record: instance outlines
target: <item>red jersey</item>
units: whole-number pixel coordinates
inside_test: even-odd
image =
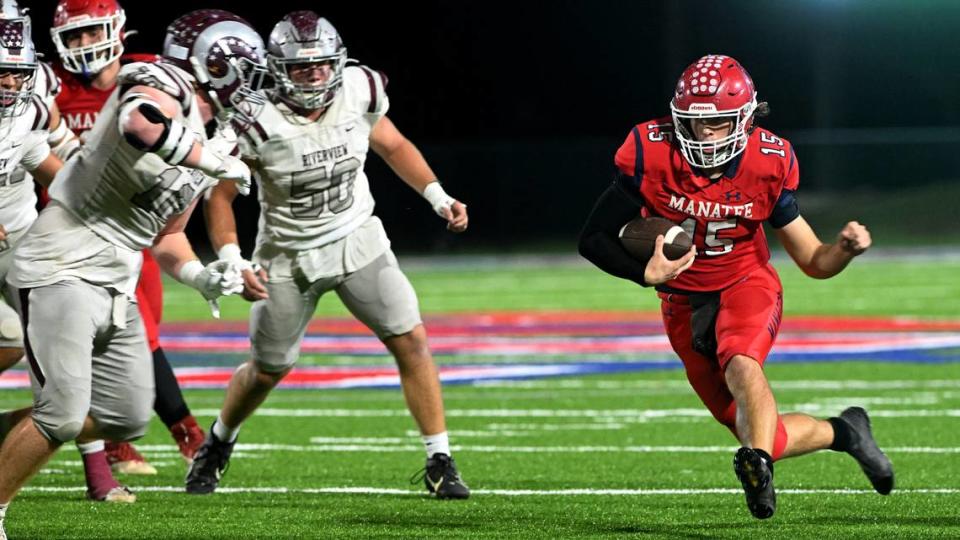
[[[673,123],[669,116],[636,125],[615,155],[615,163],[623,175],[633,176],[643,200],[645,214],[664,217],[678,224],[691,234],[698,251],[694,265],[666,285],[671,288],[687,291],[715,291],[725,289],[767,263],[770,256],[762,224],[771,216],[784,190],[796,191],[799,181],[799,168],[791,143],[759,127],[750,134],[745,151],[726,164],[724,176],[711,180],[690,165],[673,142]]]
[[[65,70],[58,62],[54,67],[55,72],[61,82],[61,91],[56,97],[56,103],[68,127],[78,136],[92,128],[103,106],[115,89],[115,86],[105,90],[101,90],[90,86],[84,78]],[[159,60],[158,55],[146,54],[130,54],[121,56],[121,65],[133,62],[155,62]]]

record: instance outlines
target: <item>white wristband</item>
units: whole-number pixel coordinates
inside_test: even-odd
[[[177,277],[178,280],[182,283],[193,286],[197,276],[204,270],[204,266],[198,259],[193,259],[182,265],[179,270]]]
[[[219,261],[220,260],[228,261],[236,263],[240,263],[244,261],[240,248],[236,243],[229,243],[222,246],[217,253]]]
[[[424,188],[422,195],[436,212],[442,216],[442,209],[449,209],[453,204],[456,201],[444,191],[439,181],[433,181]]]

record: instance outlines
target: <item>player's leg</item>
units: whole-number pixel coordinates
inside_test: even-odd
[[[15,307],[18,303],[14,289],[6,284],[6,275],[13,262],[12,257],[15,246],[24,233],[20,231],[8,236],[0,245],[0,293],[4,299],[0,303],[0,373],[10,368],[23,358],[23,330],[21,319]]]
[[[763,370],[763,365],[777,336],[782,315],[782,288],[773,268],[761,268],[722,293],[716,322],[717,356],[724,373],[724,379],[736,405],[736,428],[742,447],[734,457],[734,469],[744,488],[749,508],[754,516],[761,519],[771,517],[775,510],[775,495],[773,487],[773,462],[782,456],[790,437],[778,413],[776,401]]]
[[[295,281],[275,278],[266,283],[270,298],[254,303],[251,309],[250,332],[253,358],[240,366],[231,377],[221,411],[196,454],[186,478],[186,491],[192,494],[208,494],[215,490],[227,465],[241,425],[263,402],[272,390],[292,368],[298,357],[304,332],[324,288],[322,282],[302,291]]]
[[[446,427],[441,387],[438,372],[428,345],[426,331],[422,323],[415,291],[400,269],[392,252],[388,251],[363,268],[345,277],[344,281],[336,290],[345,305],[357,318],[377,334],[396,359],[406,403],[420,430],[427,452],[427,462],[424,479],[427,490],[441,498],[467,498],[470,490],[461,479],[451,455]]]
[[[18,302],[26,333],[25,345],[34,397],[34,405],[29,418],[23,418],[13,427],[0,448],[0,504],[6,505],[63,443],[74,439],[81,433],[90,406],[91,386],[91,352],[93,339],[102,316],[101,309],[109,313],[109,303],[79,282],[64,282],[29,290],[21,290]],[[62,306],[72,306],[68,311]]]
[[[149,250],[143,250],[143,265],[136,292],[139,306],[147,334],[149,348],[152,352],[156,391],[156,401],[153,409],[167,427],[177,444],[181,454],[188,463],[204,440],[205,435],[188,407],[172,368],[159,341],[159,325],[162,319],[163,299],[163,290],[161,270]]]
[[[662,300],[661,309],[665,328],[672,346],[683,362],[687,378],[694,390],[718,422],[728,427],[736,438],[740,439],[737,426],[737,404],[726,382],[723,367],[715,356],[707,356],[693,348],[693,331],[691,323],[693,311],[687,296],[659,293]],[[766,452],[746,447],[738,451],[734,461],[735,471],[743,486],[748,507],[753,515],[759,518],[771,517],[775,509],[775,494],[772,481],[772,468],[773,460]],[[784,439],[778,423],[778,434]]]
[[[10,368],[22,359],[24,355],[23,342],[23,334],[21,321],[19,316],[13,308],[5,302],[0,301],[0,373]]]
[[[105,435],[108,440],[125,442],[139,438],[144,434],[152,412],[154,397],[153,371],[148,360],[149,354],[146,337],[137,306],[121,296],[113,298],[117,306],[113,313],[124,313],[125,319],[117,315],[109,334],[109,340],[104,347],[96,349],[92,361],[93,376],[90,412],[98,433]],[[129,493],[124,487],[121,492]]]

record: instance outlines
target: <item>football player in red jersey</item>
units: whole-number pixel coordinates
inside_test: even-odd
[[[762,223],[769,222],[784,248],[805,274],[822,280],[840,273],[852,259],[870,247],[872,238],[864,226],[854,221],[848,222],[831,245],[822,243],[800,213],[796,195],[800,169],[791,143],[756,125],[756,118],[770,111],[766,103],[757,103],[753,80],[736,60],[720,54],[701,57],[683,72],[670,105],[672,115],[636,124],[615,155],[616,179],[597,202],[581,234],[579,252],[605,272],[656,289],[661,300],[664,325],[672,347],[683,362],[689,382],[717,421],[727,426],[743,445],[734,456],[734,470],[743,487],[750,512],[760,520],[774,514],[773,461],[825,449],[847,452],[856,459],[878,493],[890,493],[895,475],[890,462],[875,443],[866,411],[856,406],[845,410],[838,417],[821,420],[802,413],[780,414],[762,367],[778,333],[782,312],[782,287],[770,259]],[[620,228],[639,214],[664,217],[681,225],[695,241],[687,255],[673,262],[663,256],[661,235],[649,261],[638,261],[626,253],[618,239]]]
[[[54,69],[63,84],[55,101],[68,125],[81,139],[93,125],[100,110],[115,89],[121,65],[130,62],[153,62],[159,59],[158,55],[138,54],[124,55],[125,13],[116,0],[60,0],[55,11],[51,35],[61,61]],[[170,431],[185,459],[189,462],[205,437],[185,402],[171,367],[159,343],[158,325],[162,317],[163,298],[160,268],[148,250],[144,250],[141,273],[136,292],[139,307],[153,355],[156,390],[155,410]],[[130,443],[106,442],[107,458],[116,472],[132,474],[155,474],[156,470],[146,462]]]

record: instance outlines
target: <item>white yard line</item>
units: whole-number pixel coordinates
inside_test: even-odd
[[[721,494],[726,495],[743,495],[742,489],[724,488],[703,488],[699,489],[558,489],[536,490],[486,489],[473,489],[471,495],[512,496],[596,496],[703,495]],[[331,487],[309,488],[267,487],[220,487],[215,492],[219,494],[327,494],[392,495],[427,497],[426,493],[418,490],[368,487]],[[836,494],[834,495],[875,495],[874,490],[856,489],[778,489],[778,494],[813,495]],[[960,494],[960,489],[948,488],[937,488],[921,489],[898,489],[892,492],[893,495],[951,495]],[[80,493],[87,489],[82,486],[62,487],[46,486],[28,486],[23,488],[22,492],[51,493]],[[184,490],[183,486],[143,486],[136,488],[136,492],[180,493]]]
[[[452,445],[454,451],[469,453],[660,453],[735,453],[738,446],[652,445],[632,445],[616,446],[612,445],[580,446],[542,446]],[[250,444],[238,443],[234,449],[241,452],[276,451],[297,452],[420,452],[424,448],[417,442],[409,439],[400,443],[324,444],[299,445],[291,444]],[[904,447],[884,447],[886,453],[924,454],[960,454],[960,447]],[[137,448],[149,454],[154,451],[166,452],[175,447],[171,445],[137,445]],[[317,438],[326,440],[331,438]]]
[[[621,419],[642,418],[705,417],[711,417],[708,410],[700,408],[677,408],[673,409],[451,409],[446,412],[446,417],[501,418],[615,418]],[[262,417],[406,417],[410,414],[406,409],[299,409],[259,408],[255,414]],[[885,410],[878,409],[869,411],[870,417],[906,418],[931,417],[960,417],[960,409],[897,409]],[[817,403],[802,404],[803,410],[830,410],[839,413],[843,406],[834,404],[828,406]],[[217,409],[195,409],[193,413],[197,416],[216,416],[221,412]]]

